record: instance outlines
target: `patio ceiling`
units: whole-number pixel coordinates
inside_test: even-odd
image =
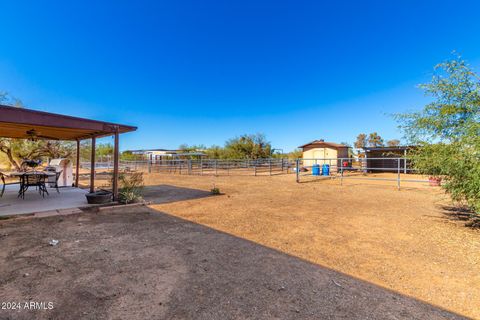
[[[0,137],[27,139],[33,136],[40,139],[59,140],[79,140],[97,137],[107,136],[115,134],[118,127],[118,133],[123,133],[135,131],[136,127],[69,116],[22,108],[0,105]]]

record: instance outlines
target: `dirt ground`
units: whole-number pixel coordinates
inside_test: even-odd
[[[480,231],[467,228],[446,216],[444,206],[451,204],[441,189],[429,186],[425,183],[403,183],[400,192],[396,188],[396,182],[353,180],[345,180],[342,187],[338,181],[321,181],[296,184],[292,175],[269,177],[196,177],[188,176],[181,179],[171,176],[151,177],[147,182],[154,184],[158,182],[196,189],[208,190],[214,182],[224,195],[203,199],[197,199],[153,206],[158,210],[228,233],[358,278],[458,313],[467,316],[480,319],[480,275],[477,270],[480,265]]]
[[[351,180],[340,186],[337,180],[296,184],[293,175],[266,177],[229,177],[153,175],[146,176],[146,199],[154,202],[151,207],[27,220],[0,221],[0,302],[52,301],[53,310],[0,310],[0,319],[332,319],[449,319],[465,317],[480,318],[480,279],[478,273],[480,258],[480,232],[466,228],[445,216],[442,207],[448,200],[439,189],[422,186],[416,189],[409,185],[397,192],[395,183]],[[223,194],[211,197],[208,192],[214,183]],[[50,239],[61,240],[57,246],[48,246]]]
[[[21,310],[0,310],[0,319],[264,319],[460,319],[461,317],[425,303],[379,287],[258,244],[144,207],[135,209],[124,209],[119,212],[86,213],[37,219],[2,222],[1,227],[0,301],[18,303]],[[26,301],[42,302],[52,309],[31,311],[23,306]],[[53,238],[61,241],[55,246],[49,246],[48,241]]]

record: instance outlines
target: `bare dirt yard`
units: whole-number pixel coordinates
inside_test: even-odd
[[[348,180],[342,187],[336,180],[296,184],[292,175],[265,177],[237,177],[151,175],[146,176],[146,198],[154,203],[149,207],[127,208],[37,219],[0,220],[0,302],[53,302],[52,310],[0,310],[0,319],[455,319],[465,317],[480,318],[480,280],[478,273],[480,258],[480,232],[462,226],[445,215],[443,207],[448,200],[439,189],[424,186],[397,191],[394,184]],[[213,183],[221,189],[222,195],[209,196]],[[50,239],[61,241],[55,246],[48,245]]]
[[[338,271],[394,291],[473,318],[480,318],[480,232],[466,227],[446,215],[445,205],[451,204],[442,190],[424,183],[401,183],[404,187],[398,192],[395,182],[356,180],[345,180],[342,187],[338,181],[320,181],[295,184],[293,175],[269,177],[186,177],[179,179],[173,176],[151,177],[150,184],[156,181],[196,189],[208,190],[214,181],[224,195],[217,197],[191,200],[153,206],[158,210],[228,233],[306,260],[312,263]]]

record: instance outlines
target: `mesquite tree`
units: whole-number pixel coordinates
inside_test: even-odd
[[[432,97],[432,102],[428,104],[420,111],[396,115],[409,142],[420,147],[411,154],[415,168],[424,174],[441,177],[444,181],[443,187],[451,194],[453,199],[467,205],[476,212],[480,213],[480,78],[461,57],[457,56],[452,59],[437,65],[431,82],[420,86],[428,96]]]

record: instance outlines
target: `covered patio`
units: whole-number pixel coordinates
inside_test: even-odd
[[[118,200],[119,153],[119,136],[123,133],[135,131],[137,127],[76,117],[2,105],[0,105],[0,138],[25,139],[36,139],[70,141],[76,141],[75,169],[73,186],[61,188],[59,193],[53,188],[44,198],[33,189],[30,196],[24,199],[17,197],[19,185],[6,185],[4,194],[0,199],[0,216],[31,213],[36,212],[87,206],[86,193],[95,191],[95,157],[96,139],[101,137],[114,136],[112,195],[112,201]],[[90,177],[90,190],[79,189],[80,142],[87,139],[91,140]]]

